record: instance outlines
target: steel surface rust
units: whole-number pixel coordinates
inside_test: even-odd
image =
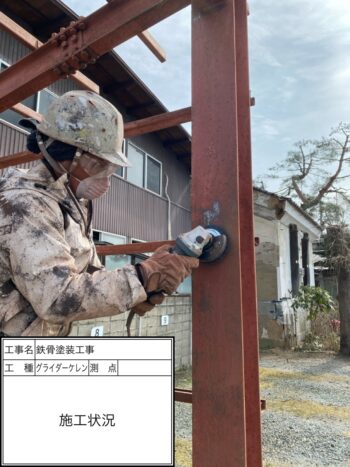
[[[101,255],[108,255],[129,254],[146,253],[154,251],[161,246],[166,244],[170,246],[174,246],[176,241],[170,240],[164,240],[166,241],[149,242],[139,243],[120,245],[100,245],[96,247],[97,253]]]
[[[10,107],[62,77],[69,75],[95,61],[100,56],[116,46],[188,5],[191,0],[129,0],[125,2],[110,2],[87,17],[71,23],[69,27],[63,28],[46,43],[4,71],[0,75],[0,112]]]
[[[228,250],[225,256],[215,264],[203,264],[194,272],[193,291],[193,467],[246,467],[245,391],[244,375],[241,260],[238,167],[238,143],[236,83],[235,16],[235,1],[207,2],[193,0],[192,7],[192,218],[193,225],[212,224],[223,227],[229,238]]]
[[[252,164],[251,157],[249,68],[248,60],[247,7],[246,0],[235,0],[235,26],[236,48],[237,76],[238,142],[239,166],[239,197],[241,253],[242,300],[243,318],[244,352],[245,404],[247,453],[247,465],[257,467],[262,466],[261,437],[261,429],[260,410],[264,404],[260,401],[259,384],[259,356],[255,264],[255,248],[253,216]]]

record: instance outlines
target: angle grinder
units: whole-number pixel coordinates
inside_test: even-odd
[[[179,235],[176,239],[175,246],[170,249],[170,253],[186,256],[198,258],[200,262],[214,262],[223,256],[227,247],[227,236],[223,230],[216,226],[208,226],[205,228],[199,225],[190,231]],[[131,310],[129,313],[126,324],[127,331],[127,335],[130,336],[130,328],[135,312]]]
[[[223,230],[216,226],[208,226],[205,228],[201,226],[198,226],[190,231],[179,235],[176,240],[176,245],[171,251],[176,254],[198,258],[200,262],[212,262],[218,260],[225,253],[227,245],[227,237]]]

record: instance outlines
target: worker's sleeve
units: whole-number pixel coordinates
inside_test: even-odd
[[[97,255],[96,248],[94,243],[92,243],[92,254],[90,262],[90,266],[91,266],[98,269],[104,269],[104,267],[101,262]]]
[[[101,270],[93,273],[80,273],[76,270],[74,258],[70,255],[70,246],[66,241],[62,214],[58,209],[55,201],[47,197],[42,197],[31,194],[30,199],[23,198],[12,201],[13,221],[13,227],[9,249],[9,253],[13,277],[12,279],[18,289],[29,302],[39,317],[50,322],[62,324],[76,320],[112,315],[127,311],[137,304],[147,300],[146,293],[138,279],[135,268],[130,265],[118,270],[112,271]]]

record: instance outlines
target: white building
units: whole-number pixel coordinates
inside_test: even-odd
[[[260,342],[261,348],[287,344],[295,345],[303,340],[309,324],[305,312],[299,312],[295,317],[291,304],[291,298],[298,290],[301,285],[315,285],[312,243],[318,239],[321,233],[321,228],[316,222],[290,199],[254,187],[254,215],[256,247],[257,292],[259,316]]]

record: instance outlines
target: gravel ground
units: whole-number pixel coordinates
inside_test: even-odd
[[[311,467],[315,466],[350,467],[350,359],[336,356],[332,354],[280,352],[274,353],[262,353],[260,365],[261,369],[261,397],[267,400],[267,410],[262,412],[262,429],[264,465],[268,467]],[[179,443],[186,443],[187,450],[192,436],[191,415],[191,404],[176,403],[176,437]],[[190,467],[191,463],[188,457],[177,455],[177,460],[181,459],[181,463],[176,462],[178,467]],[[190,387],[190,377],[182,374],[178,380],[183,387]],[[182,446],[178,445],[179,454]]]

